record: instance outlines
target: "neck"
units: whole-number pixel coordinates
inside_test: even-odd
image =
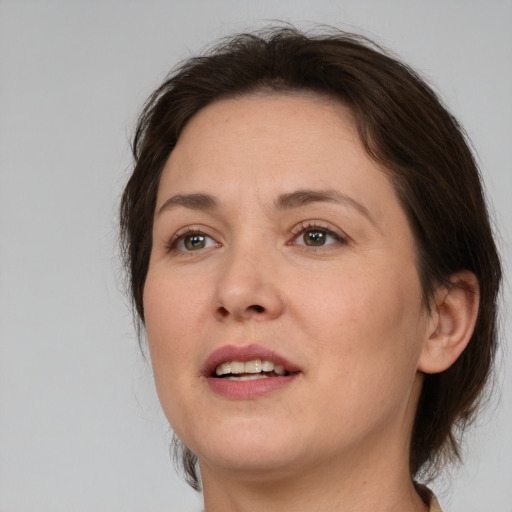
[[[250,473],[213,470],[206,464],[201,463],[201,470],[204,492],[205,512],[219,512],[227,510],[234,512],[254,512],[264,510],[279,510],[283,512],[336,512],[340,511],[367,512],[378,510],[382,512],[426,512],[428,508],[416,492],[409,474],[408,464],[400,465],[394,460],[382,456],[382,463],[369,465],[367,458],[359,458],[357,462],[350,465],[341,465],[335,461],[328,465],[324,464],[320,467],[301,465],[301,472],[293,468],[285,474],[279,469],[279,478],[269,469]]]

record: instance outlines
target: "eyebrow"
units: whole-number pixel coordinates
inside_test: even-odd
[[[369,220],[372,224],[377,225],[375,220],[366,207],[351,197],[334,190],[316,190],[304,189],[289,193],[281,194],[274,202],[274,209],[279,210],[285,210],[303,207],[312,203],[320,203],[324,202],[342,204],[353,208]],[[203,193],[194,193],[190,194],[179,194],[168,198],[158,210],[157,215],[177,207],[183,207],[194,210],[207,211],[215,210],[218,206],[216,199],[211,195]]]
[[[195,210],[212,210],[217,207],[217,203],[214,197],[210,195],[201,193],[195,193],[191,194],[181,194],[175,195],[166,200],[156,213],[159,215],[163,212],[179,206]]]
[[[280,195],[277,199],[274,204],[275,209],[280,210],[299,208],[312,203],[318,203],[325,202],[341,204],[352,207],[374,224],[376,223],[369,210],[363,205],[351,197],[334,190],[313,190],[306,189]]]

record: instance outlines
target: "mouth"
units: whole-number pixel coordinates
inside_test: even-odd
[[[219,378],[234,381],[244,381],[264,379],[274,377],[281,377],[290,375],[290,372],[286,371],[283,365],[277,364],[270,360],[253,359],[249,361],[225,361],[217,366],[211,376],[215,378]]]
[[[208,383],[211,390],[218,394],[231,399],[249,399],[256,398],[289,385],[303,371],[298,366],[273,351],[257,345],[252,345],[241,347],[228,345],[215,350],[206,361],[201,373]]]

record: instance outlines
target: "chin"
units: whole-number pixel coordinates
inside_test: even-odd
[[[239,421],[234,425],[218,424],[207,433],[193,440],[184,435],[183,441],[198,457],[200,462],[224,471],[246,472],[253,475],[263,472],[268,475],[274,470],[281,472],[288,466],[296,462],[298,458],[301,458],[300,447],[305,445],[304,441],[299,441],[296,430],[277,428],[271,423]]]

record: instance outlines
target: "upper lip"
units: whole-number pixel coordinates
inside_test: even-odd
[[[236,361],[245,362],[258,359],[271,361],[279,365],[283,366],[286,372],[293,373],[301,371],[299,367],[274,351],[258,345],[252,344],[250,345],[242,346],[226,345],[217,349],[212,352],[205,362],[201,374],[207,377],[211,376],[215,371],[216,367],[220,364],[231,361]]]

